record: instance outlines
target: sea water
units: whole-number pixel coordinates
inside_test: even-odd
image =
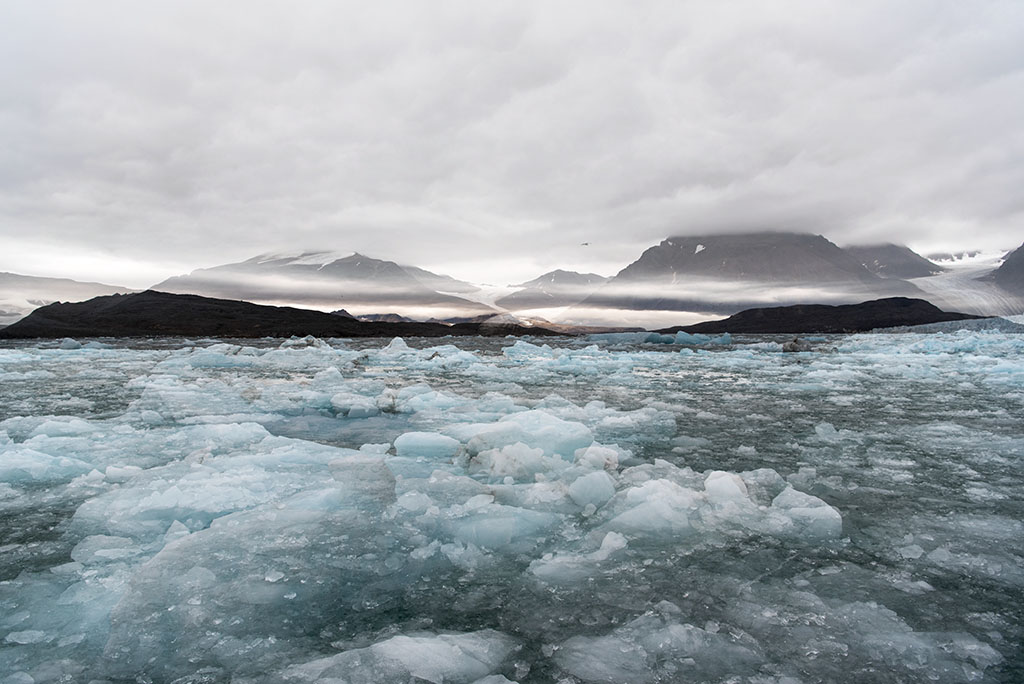
[[[79,682],[750,682],[1009,682],[1024,679],[1024,494],[1024,336],[991,330],[816,337],[807,352],[783,353],[784,337],[600,336],[579,339],[289,340],[111,340],[5,343],[0,349],[0,683]]]

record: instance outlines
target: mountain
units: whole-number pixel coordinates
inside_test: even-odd
[[[972,259],[982,254],[981,250],[971,250],[953,253],[945,252],[937,252],[928,254],[926,258],[933,262],[958,262]]]
[[[387,314],[370,314],[357,317],[357,319],[366,322],[389,322],[393,323],[398,322],[415,322],[413,319],[393,313],[389,313]]]
[[[83,282],[62,278],[39,277],[0,272],[0,325],[10,324],[23,317],[38,307],[57,301],[77,301],[101,295],[132,292],[130,288],[91,282]]]
[[[975,319],[983,317],[943,311],[925,300],[897,297],[846,305],[800,305],[749,309],[724,319],[687,326],[679,326],[658,331],[665,333],[674,333],[680,330],[692,333],[772,334],[777,333],[840,333],[869,331],[873,329]]]
[[[990,279],[1001,288],[1014,294],[1024,296],[1024,243],[1007,255],[1000,266],[991,273]]]
[[[573,305],[582,301],[608,280],[606,277],[591,273],[583,273],[561,270],[556,270],[544,274],[530,281],[509,287],[523,288],[518,291],[496,300],[496,305],[514,311],[545,308],[559,308]]]
[[[860,246],[848,246],[843,249],[853,256],[866,268],[873,273],[884,278],[899,278],[904,279],[926,277],[938,274],[948,270],[923,257],[905,246],[888,243],[883,244]]]
[[[418,267],[407,265],[401,265],[401,268],[427,288],[439,292],[448,294],[452,293],[470,295],[480,291],[480,287],[471,283],[458,280],[450,276],[433,273]]]
[[[40,307],[23,319],[0,331],[0,338],[118,337],[147,336],[283,337],[312,335],[323,337],[422,336],[514,334],[547,335],[556,334],[541,328],[510,325],[459,324],[363,322],[324,312],[286,307],[263,306],[247,302],[150,291],[132,294],[104,296],[77,303],[58,303]]]
[[[160,291],[244,300],[269,304],[295,304],[333,310],[342,306],[356,315],[392,311],[417,319],[494,313],[493,309],[476,301],[441,293],[424,283],[464,291],[472,285],[413,267],[404,267],[394,262],[376,259],[356,253],[346,256],[324,251],[309,251],[296,254],[263,254],[242,262],[197,270],[187,275],[173,277],[152,287]]]
[[[881,278],[867,270],[856,258],[820,235],[764,232],[738,235],[712,235],[669,238],[648,250],[582,303],[581,307],[606,307],[637,310],[699,311],[728,314],[756,306],[810,302],[857,302],[869,297],[917,295],[921,291],[905,281]]]

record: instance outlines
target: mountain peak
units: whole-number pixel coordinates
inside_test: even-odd
[[[466,284],[413,267],[404,267],[394,262],[373,258],[357,252],[342,252],[322,250],[303,250],[289,253],[265,253],[244,261],[195,271],[185,276],[174,277],[155,285],[154,289],[176,293],[252,301],[257,303],[311,306],[331,311],[344,307],[356,314],[395,311],[414,318],[445,318],[458,315],[476,315],[495,312],[491,307],[450,294]]]
[[[605,277],[595,274],[556,269],[524,283],[509,286],[523,288],[497,300],[496,304],[510,310],[519,311],[534,309],[560,308],[577,304],[595,291],[601,285],[607,281]]]
[[[742,309],[773,304],[794,304],[814,301],[841,302],[860,301],[870,297],[921,294],[917,288],[903,281],[893,279],[885,280],[870,272],[855,258],[820,234],[764,231],[738,234],[675,235],[650,248],[580,306],[640,310],[694,311],[732,314]]]

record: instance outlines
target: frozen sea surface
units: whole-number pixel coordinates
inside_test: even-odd
[[[1024,506],[1024,336],[989,329],[813,338],[814,352],[782,353],[782,338],[599,338],[571,340],[177,340],[10,343],[0,346],[0,684],[55,682],[251,683],[364,682],[722,682],[792,684],[800,682],[1011,682],[1024,680]]]

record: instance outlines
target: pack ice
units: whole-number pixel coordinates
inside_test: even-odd
[[[783,338],[625,335],[544,341],[467,338],[444,340],[125,340],[6,343],[0,351],[0,684],[59,682],[405,683],[596,682],[997,682],[1023,679],[1024,531],[1021,516],[1024,337],[997,329],[947,330],[940,332],[810,338],[811,351],[782,354]]]

